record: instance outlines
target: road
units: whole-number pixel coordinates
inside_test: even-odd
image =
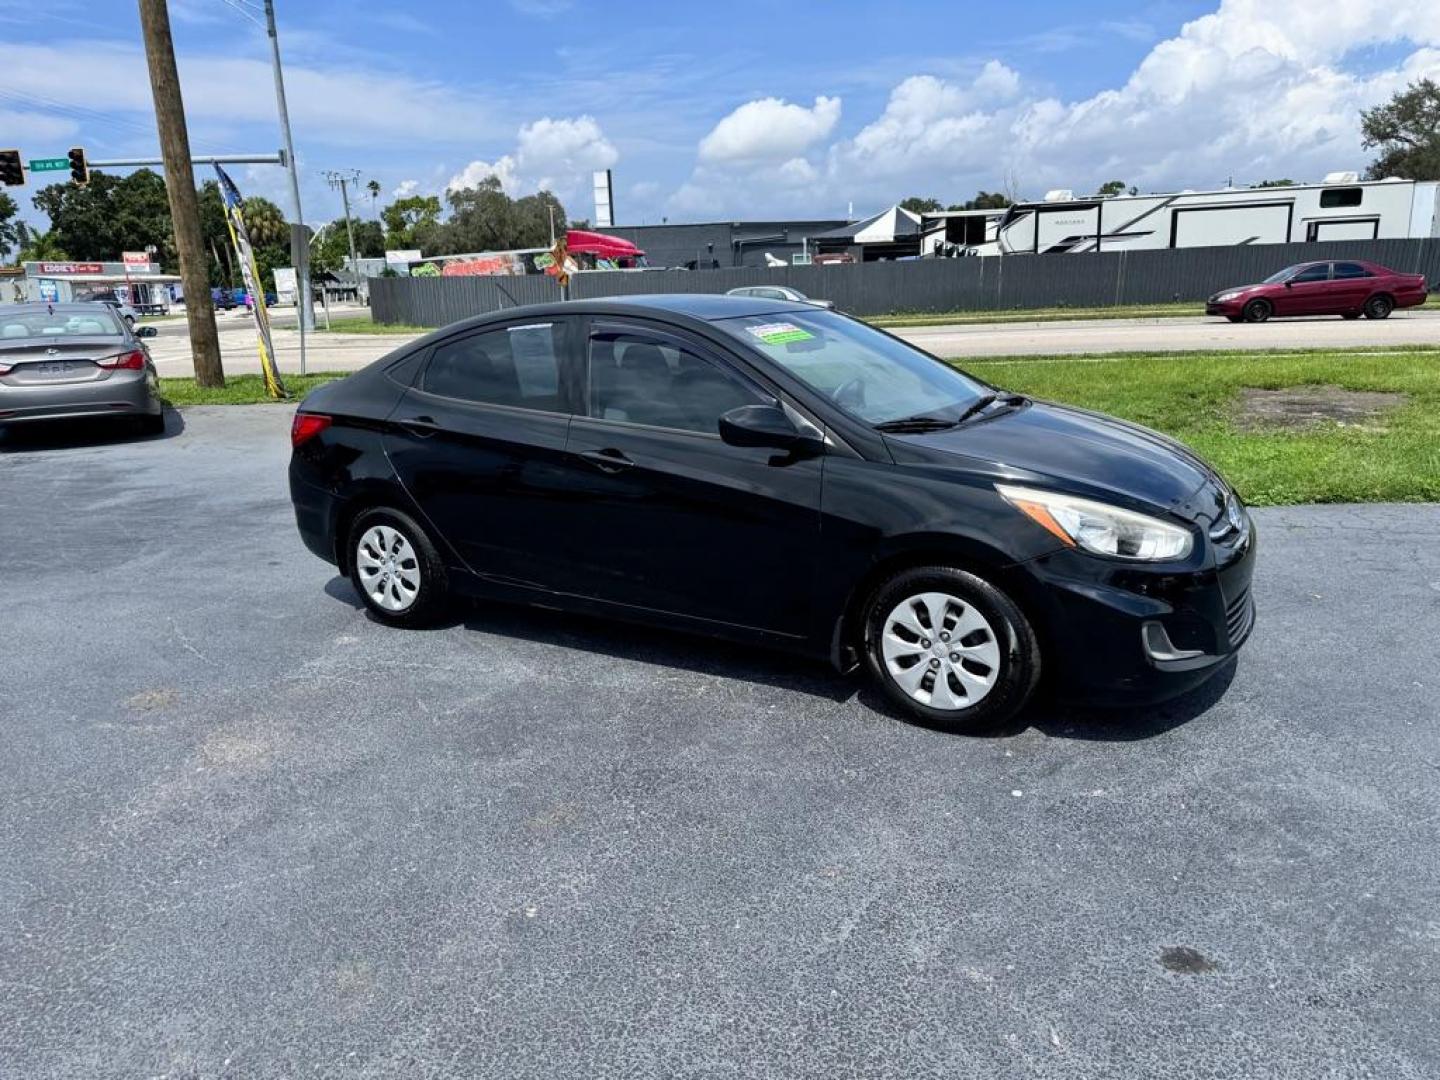
[[[1258,325],[1231,324],[1221,318],[1165,318],[943,325],[897,329],[893,332],[931,352],[946,357],[1100,353],[1119,351],[1181,351],[1211,349],[1263,350],[1429,344],[1440,344],[1440,307],[1436,309],[1397,313],[1383,323],[1364,320],[1349,322],[1337,318],[1280,320]],[[307,346],[309,371],[354,371],[393,349],[415,339],[415,335],[365,335],[318,332],[309,336]],[[243,311],[218,315],[223,363],[231,373],[259,371],[252,323]],[[161,337],[149,343],[161,375],[193,375],[193,363],[183,320],[161,324]],[[276,326],[272,334],[283,371],[299,371],[299,331]]]
[[[1335,317],[1273,320],[1264,324],[1232,324],[1222,318],[1188,317],[953,325],[909,328],[898,331],[903,337],[930,352],[946,357],[1006,355],[1085,354],[1132,351],[1251,350],[1280,351],[1297,349],[1440,344],[1440,305],[1436,309],[1399,312],[1386,321],[1348,321]]]
[[[299,545],[285,490],[287,408],[188,409],[160,440],[33,436],[0,453],[0,566],[10,618],[0,665],[0,1076],[113,1077],[894,1078],[1424,1080],[1440,1075],[1440,858],[1440,734],[1434,642],[1440,639],[1440,506],[1306,507],[1260,511],[1259,625],[1236,669],[1203,693],[1168,707],[1107,716],[1043,704],[1001,738],[955,738],[903,724],[851,681],[786,657],[538,612],[484,607],[429,633],[389,631],[367,620],[349,586]]]

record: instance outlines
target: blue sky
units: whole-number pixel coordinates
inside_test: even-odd
[[[320,173],[329,168],[355,169],[393,192],[443,193],[447,184],[494,172],[518,195],[545,183],[560,194],[573,216],[588,217],[590,169],[612,166],[621,223],[870,212],[911,193],[958,201],[985,187],[1036,196],[1052,186],[1088,190],[1113,177],[1156,191],[1363,167],[1354,113],[1419,74],[1440,74],[1440,5],[1427,0],[1274,0],[973,4],[950,2],[637,3],[561,0],[402,3],[276,0],[308,221],[329,220],[340,208]],[[154,152],[156,143],[135,5],[129,0],[0,0],[0,142],[43,157],[82,143],[96,159]],[[269,151],[279,144],[265,35],[235,7],[258,9],[260,0],[170,0],[194,152]],[[239,169],[241,188],[289,203],[279,168]]]

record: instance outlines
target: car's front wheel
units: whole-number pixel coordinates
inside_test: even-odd
[[[1004,593],[980,577],[953,567],[935,566],[903,570],[880,586],[869,600],[865,621],[865,651],[869,670],[887,696],[905,712],[926,724],[959,732],[980,732],[1005,724],[1025,705],[1040,677],[1040,654],[1036,636],[1022,612]]]
[[[1365,305],[1364,314],[1368,319],[1381,320],[1388,318],[1395,306],[1390,296],[1378,295],[1370,298]]]
[[[433,543],[420,525],[406,513],[389,508],[377,508],[361,514],[351,527],[348,558],[351,581],[369,611],[380,621],[390,625],[408,627],[427,625],[440,617],[449,605],[448,582],[444,565]]]
[[[1269,301],[1262,299],[1255,299],[1246,304],[1243,310],[1242,316],[1246,322],[1259,323],[1267,321],[1273,313],[1273,307]]]

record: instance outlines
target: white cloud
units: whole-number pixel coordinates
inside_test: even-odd
[[[813,108],[788,103],[778,98],[766,98],[745,103],[723,118],[699,143],[699,157],[702,162],[747,162],[790,159],[827,137],[834,128],[841,115],[841,100],[837,97],[816,97]]]
[[[770,98],[740,106],[701,141],[695,172],[670,199],[671,209],[714,217],[755,209],[755,192],[764,191],[766,212],[795,208],[823,215],[853,198],[857,211],[878,209],[910,193],[960,200],[982,187],[993,191],[1014,175],[1023,194],[1033,197],[1054,186],[1085,190],[1116,177],[1147,190],[1174,190],[1283,176],[1313,180],[1332,170],[1363,168],[1370,155],[1360,146],[1359,114],[1421,76],[1440,78],[1440,3],[1349,0],[1344,5],[1306,0],[1221,0],[1215,12],[1185,24],[1176,35],[1158,42],[1123,82],[1089,97],[1068,101],[1045,96],[1007,65],[993,59],[968,80],[918,73],[896,83],[881,113],[849,137],[830,141],[835,122],[814,111]],[[1139,40],[1148,27],[1116,23],[1102,30]],[[1376,46],[1398,59],[1376,71],[1373,57]],[[1370,50],[1360,68],[1357,50]]]
[[[447,189],[473,186],[488,176],[499,177],[503,190],[512,195],[538,190],[551,190],[563,198],[588,190],[592,171],[610,167],[619,159],[618,152],[592,116],[574,118],[542,118],[524,126],[518,131],[516,150],[489,163],[482,160],[472,161],[450,179]]]
[[[414,195],[419,189],[419,181],[414,179],[406,179],[401,182],[395,187],[391,193],[392,197],[396,199],[405,198]]]

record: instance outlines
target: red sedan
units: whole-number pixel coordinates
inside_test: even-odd
[[[1384,319],[1394,310],[1424,304],[1428,288],[1424,275],[1399,273],[1374,263],[1354,260],[1301,263],[1287,268],[1256,284],[1222,290],[1207,301],[1206,314],[1223,316],[1232,321],[1264,322],[1272,316],[1340,315],[1347,319],[1359,318]]]

